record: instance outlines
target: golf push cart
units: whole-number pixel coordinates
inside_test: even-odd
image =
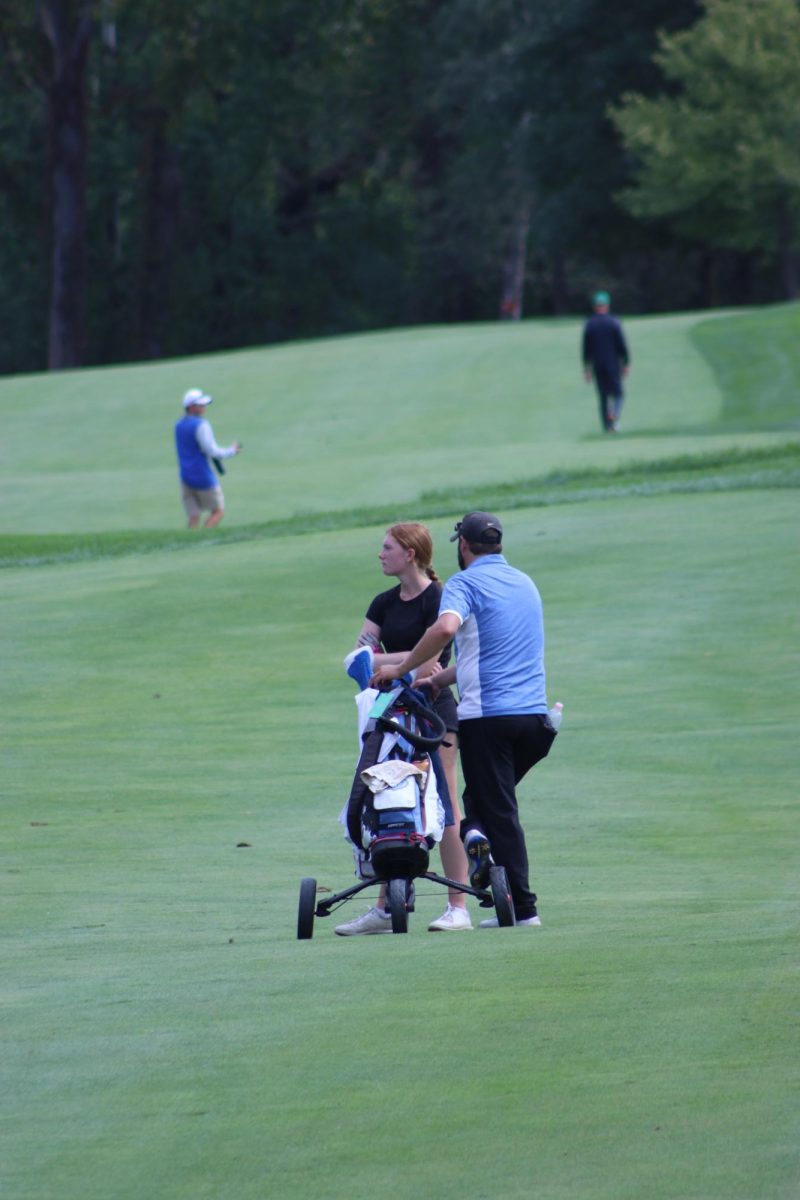
[[[324,918],[367,888],[385,885],[386,906],[391,916],[392,933],[407,933],[409,915],[415,907],[415,881],[425,881],[474,896],[482,907],[495,909],[499,926],[514,926],[515,919],[506,872],[502,866],[492,864],[487,888],[476,888],[429,871],[430,850],[441,840],[445,818],[441,796],[448,789],[437,751],[447,733],[442,719],[427,705],[427,692],[402,685],[366,698],[371,702],[362,736],[362,749],[347,805],[340,818],[352,845],[359,882],[339,892],[321,896],[315,878],[303,878],[300,889],[297,932],[298,940],[312,939],[315,918]]]

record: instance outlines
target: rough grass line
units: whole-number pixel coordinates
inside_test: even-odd
[[[669,494],[800,487],[800,442],[790,442],[783,446],[724,451],[698,457],[684,456],[647,464],[632,464],[610,469],[582,469],[569,472],[553,472],[541,478],[491,485],[424,492],[412,507],[421,520],[447,517],[474,508],[509,510],[634,497],[646,498]],[[221,528],[204,536],[192,531],[132,531],[84,534],[0,536],[0,567],[23,567],[60,564],[249,541],[390,524],[398,517],[398,504],[388,507],[372,506],[334,512],[308,513],[241,527]]]

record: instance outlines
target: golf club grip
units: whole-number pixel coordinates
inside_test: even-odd
[[[220,476],[225,474],[225,468],[221,460],[217,458],[212,458],[212,462],[217,472]]]

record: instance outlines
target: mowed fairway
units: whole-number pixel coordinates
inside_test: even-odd
[[[799,305],[770,308],[749,319],[762,322],[752,331],[747,317],[699,314],[642,318],[626,322],[634,358],[620,437],[609,440],[601,435],[594,389],[583,381],[578,354],[580,323],[572,320],[446,327],[370,334],[183,360],[0,380],[3,438],[0,483],[1,529],[16,533],[80,533],[115,530],[171,530],[182,525],[172,434],[185,388],[200,385],[216,398],[209,413],[219,444],[242,440],[245,452],[228,468],[226,529],[302,514],[387,503],[413,504],[428,490],[529,479],[553,472],[652,461],[671,456],[775,444],[789,423],[797,428]],[[758,348],[731,380],[742,346]],[[742,398],[736,389],[739,376],[748,383]]]
[[[549,695],[565,703],[565,722],[553,751],[520,788],[544,927],[435,936],[425,931],[444,894],[420,894],[407,936],[340,940],[329,917],[306,943],[294,938],[300,877],[337,889],[351,881],[353,866],[335,819],[350,787],[356,751],[353,686],[340,667],[372,595],[383,585],[376,561],[383,525],[227,544],[199,538],[193,549],[3,570],[3,997],[1,1196],[10,1200],[307,1200],[373,1196],[543,1200],[795,1200],[799,1183],[797,975],[798,491],[790,486],[612,498],[503,512],[508,558],[534,576],[546,601]],[[453,568],[447,535],[458,512],[431,520],[440,575]],[[321,508],[320,445],[312,439],[309,490]],[[594,460],[615,446],[593,439]]]

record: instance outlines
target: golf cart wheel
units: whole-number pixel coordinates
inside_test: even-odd
[[[314,921],[316,906],[317,881],[312,878],[304,878],[301,882],[298,912],[297,934],[298,940],[307,940],[313,938]]]
[[[503,866],[491,865],[490,870],[490,888],[498,921],[499,927],[513,927],[516,922],[507,874]]]
[[[408,933],[407,882],[403,879],[393,879],[388,882],[386,890],[386,897],[391,916],[392,928],[392,933]]]

